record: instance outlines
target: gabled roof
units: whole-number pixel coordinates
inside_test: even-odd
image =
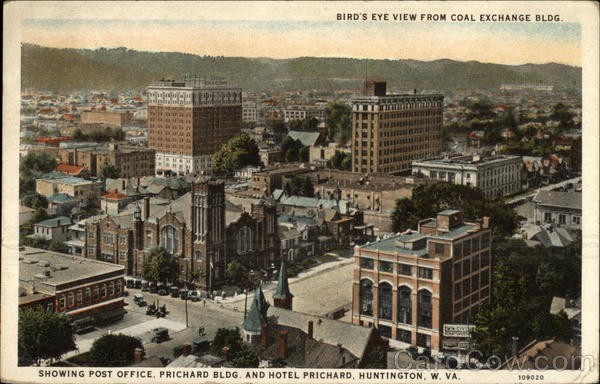
[[[65,164],[58,164],[55,169],[55,171],[65,173],[67,174],[76,176],[80,174],[85,168],[86,167],[81,166]]]
[[[558,191],[553,191],[539,190],[533,198],[533,202],[541,205],[572,209],[581,210],[582,208],[582,194],[579,192],[570,191],[566,192]]]
[[[34,224],[37,226],[48,227],[56,227],[62,225],[71,225],[72,223],[71,219],[68,217],[63,216],[59,216],[59,217],[48,219]]]
[[[273,295],[273,298],[293,298],[293,294],[290,293],[287,274],[287,270],[284,261],[282,260],[278,277],[278,281],[276,289]]]
[[[316,144],[319,140],[321,136],[320,132],[315,132],[293,131],[289,131],[288,136],[295,140],[299,140],[304,146],[312,146]]]

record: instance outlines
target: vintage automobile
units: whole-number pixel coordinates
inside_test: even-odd
[[[139,306],[146,306],[147,304],[147,302],[145,300],[143,295],[138,293],[134,295],[133,302]]]
[[[151,342],[158,343],[160,343],[164,341],[169,340],[169,336],[168,329],[163,327],[159,327],[152,330],[152,335]]]
[[[175,298],[178,297],[179,297],[179,287],[175,286],[171,286],[169,289],[170,296]]]
[[[187,292],[188,298],[188,300],[190,300],[193,302],[199,301],[200,299],[200,295],[198,291],[196,290],[191,290]]]

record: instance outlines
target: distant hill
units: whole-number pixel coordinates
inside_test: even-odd
[[[209,76],[223,76],[231,83],[249,91],[332,89],[358,89],[365,74],[365,59],[303,57],[291,59],[282,59],[202,56],[182,53],[141,52],[125,48],[105,49],[60,49],[24,44],[22,48],[22,88],[55,91],[65,91],[99,89],[108,90],[140,89],[160,78],[180,78],[186,73],[196,73]],[[444,59],[427,62],[412,60],[370,60],[366,63],[370,77],[385,78],[388,82],[388,89],[421,89],[445,91],[464,89],[497,89],[502,83],[514,83],[545,84],[569,88],[581,88],[581,68],[553,63],[540,65],[530,64],[516,66],[482,63],[473,61],[463,62]]]

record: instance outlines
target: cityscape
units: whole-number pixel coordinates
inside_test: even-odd
[[[72,49],[23,44],[19,138],[18,365],[22,367],[257,368],[365,369],[412,372],[422,369],[581,369],[582,350],[582,69],[563,64],[495,64],[443,59],[434,61],[307,57],[275,60],[142,51],[128,48]],[[559,355],[569,364],[538,366],[539,357],[551,362]],[[65,62],[76,62],[79,69],[60,69]],[[189,371],[168,378],[197,378]],[[136,71],[141,59],[154,63]],[[54,76],[44,76],[43,62]]]

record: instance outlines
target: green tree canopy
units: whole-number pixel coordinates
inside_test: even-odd
[[[57,163],[56,159],[45,153],[29,153],[20,160],[20,175],[19,180],[20,196],[26,196],[35,192],[35,177],[42,173],[48,173],[55,169]]]
[[[437,213],[447,208],[460,209],[466,219],[472,220],[486,216],[490,216],[494,230],[494,236],[511,236],[518,224],[519,218],[515,211],[507,207],[500,201],[487,201],[480,190],[466,186],[447,183],[436,183],[428,185],[419,185],[413,190],[412,199],[405,198],[397,200],[395,209],[392,214],[392,225],[394,231],[402,231],[408,228],[415,228],[419,220],[437,215]]]
[[[351,106],[344,102],[338,101],[333,101],[327,104],[325,111],[326,116],[325,119],[327,126],[327,138],[332,141],[336,141],[340,144],[346,144],[351,136],[351,113],[352,111]]]
[[[284,188],[285,193],[291,196],[297,196],[314,197],[314,187],[312,182],[310,178],[306,177],[293,176],[285,183]]]
[[[100,367],[121,367],[131,365],[134,361],[136,347],[145,350],[139,338],[122,334],[107,334],[95,340],[89,352],[89,360],[91,366]]]
[[[260,359],[258,354],[256,350],[246,345],[242,345],[241,349],[236,353],[232,360],[233,366],[237,368],[257,368],[259,364]]]
[[[52,359],[59,359],[65,353],[76,349],[72,326],[68,318],[62,314],[46,312],[45,308],[37,307],[20,310],[19,314],[18,335],[18,351],[19,359],[23,362],[32,362],[39,366],[41,360]]]
[[[227,264],[225,272],[225,277],[229,284],[235,285],[243,288],[248,286],[248,275],[249,271],[244,265],[237,261],[232,261]]]
[[[492,300],[490,304],[483,306],[474,319],[476,327],[472,334],[477,348],[487,356],[495,354],[503,358],[509,355],[513,336],[518,337],[520,345],[524,345],[534,339],[542,340],[553,337],[568,342],[571,336],[571,329],[569,321],[563,312],[556,315],[548,313],[553,296],[576,298],[581,295],[581,244],[576,242],[563,249],[548,249],[541,246],[529,247],[521,240],[505,240],[496,246],[494,252],[495,265],[492,276]]]
[[[213,155],[213,166],[216,171],[222,173],[229,173],[241,168],[252,165],[253,166],[260,165],[259,149],[255,141],[249,137],[247,133],[241,133],[234,137],[221,147],[222,148]]]
[[[228,347],[230,351],[230,356],[233,357],[241,350],[242,340],[239,328],[235,327],[236,328],[219,328],[215,336],[211,345],[211,349],[213,354],[220,355],[223,348]]]
[[[41,195],[38,193],[33,193],[26,196],[22,199],[22,204],[31,208],[36,209],[46,209],[48,206],[48,202],[45,196]]]
[[[283,140],[281,144],[281,150],[284,155],[285,161],[290,162],[300,161],[305,162],[309,160],[309,151],[308,147],[304,146],[301,141],[297,139],[295,140],[290,137],[291,136],[286,136]]]
[[[150,281],[156,281],[161,282],[174,281],[177,279],[179,271],[178,259],[170,253],[164,248],[160,247],[156,247],[151,249],[143,269],[143,274],[144,278]]]
[[[120,177],[120,171],[113,165],[106,165],[101,168],[100,174],[100,178],[103,180],[110,179],[116,179]]]
[[[568,106],[562,103],[557,103],[552,107],[552,111],[549,119],[559,122],[561,128],[570,128],[573,124],[573,119],[574,115]]]
[[[336,150],[334,154],[327,162],[327,167],[347,171],[351,171],[352,162],[351,164],[352,156],[344,152],[338,151]]]

